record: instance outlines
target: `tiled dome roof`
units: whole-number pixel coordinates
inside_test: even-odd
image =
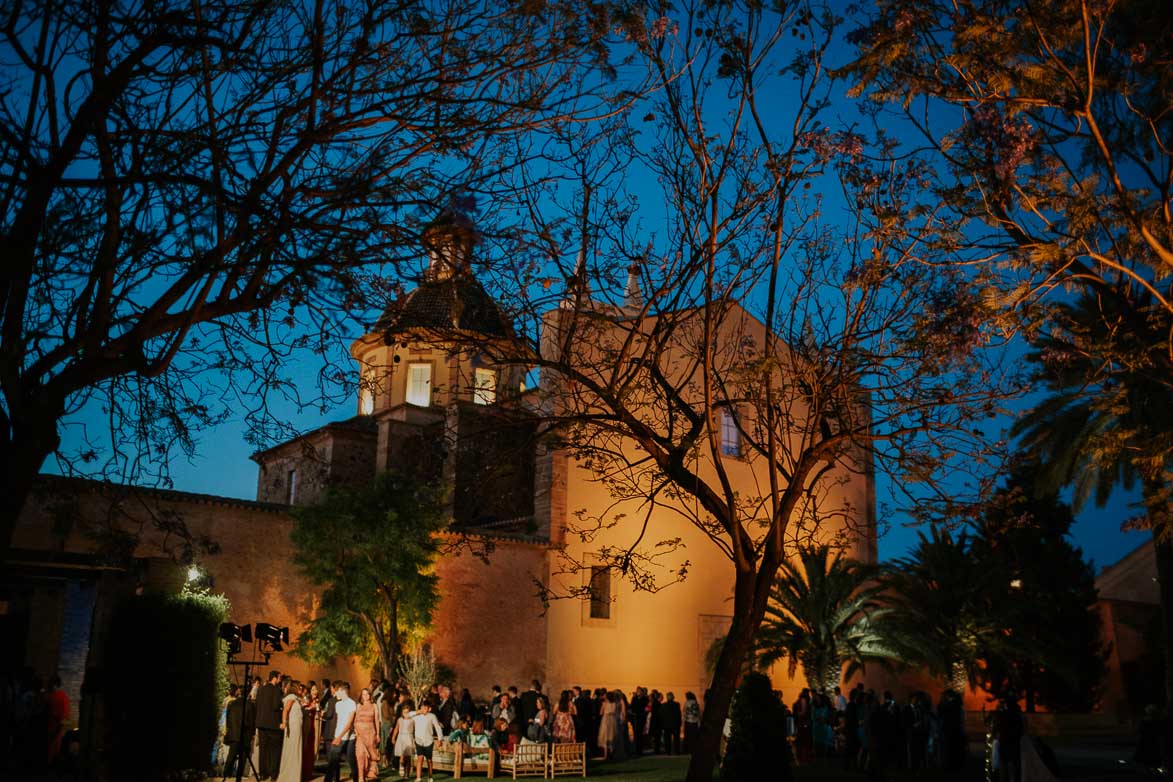
[[[463,271],[443,279],[425,277],[415,289],[390,303],[375,325],[375,330],[383,332],[388,341],[392,341],[394,336],[412,329],[425,329],[439,331],[459,331],[497,337],[513,337],[512,323],[505,317],[494,301],[470,272]]]

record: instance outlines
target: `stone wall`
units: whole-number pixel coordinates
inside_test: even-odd
[[[46,484],[55,488],[30,502],[19,520],[14,538],[14,549],[42,553],[47,564],[62,556],[92,555],[94,559],[93,580],[101,573],[99,551],[86,529],[110,519],[125,529],[139,531],[140,542],[135,553],[141,565],[122,577],[141,580],[143,588],[178,588],[186,579],[186,569],[174,563],[169,556],[177,553],[177,536],[158,526],[155,519],[169,525],[181,520],[193,534],[207,536],[221,547],[220,554],[198,558],[198,565],[211,579],[213,591],[225,594],[231,604],[231,621],[241,624],[263,621],[290,627],[293,637],[312,619],[316,595],[292,565],[291,521],[284,507],[187,493],[110,487],[93,482],[46,478]],[[85,595],[72,586],[56,595],[53,606],[36,612],[46,620],[31,626],[28,644],[40,660],[54,660],[63,677],[84,664],[84,648],[75,636],[88,631],[82,614],[95,611]],[[356,677],[365,672],[355,660],[341,660],[324,668],[313,667],[286,652],[273,656],[272,665],[297,678]],[[63,528],[53,504],[63,502],[74,511],[75,519]],[[85,571],[78,569],[79,578],[85,579]]]
[[[476,698],[485,698],[494,683],[504,687],[515,684],[524,691],[532,678],[546,679],[546,626],[542,602],[537,598],[538,583],[546,584],[547,548],[544,544],[502,539],[470,538],[466,546],[451,539],[448,546],[456,549],[442,556],[435,567],[440,579],[441,600],[434,618],[432,641],[437,660],[452,666],[456,672],[456,687],[468,687]],[[493,546],[486,563],[468,549],[481,549],[487,542]]]

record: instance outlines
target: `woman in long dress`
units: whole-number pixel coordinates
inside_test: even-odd
[[[302,767],[303,763],[302,746],[302,712],[298,690],[299,685],[295,682],[290,682],[285,689],[281,727],[284,737],[277,782],[302,782]]]
[[[320,694],[317,684],[313,683],[308,692],[302,692],[303,745],[302,750],[302,780],[305,782],[314,776],[317,751],[319,744],[319,722],[318,718]]]
[[[613,757],[616,747],[621,741],[618,730],[618,708],[614,692],[607,692],[602,709],[602,715],[597,742],[604,752],[604,760],[608,760]]]
[[[379,726],[379,712],[373,701],[369,688],[363,688],[360,693],[358,705],[354,716],[355,754],[358,772],[358,781],[373,780],[377,777],[379,754],[378,746]]]
[[[576,739],[574,723],[575,708],[571,699],[571,692],[564,689],[561,694],[554,714],[552,726],[553,740],[557,743],[574,743]]]

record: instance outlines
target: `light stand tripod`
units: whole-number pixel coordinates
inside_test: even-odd
[[[240,698],[241,702],[240,729],[237,738],[237,755],[235,759],[235,782],[241,782],[246,760],[252,771],[254,777],[259,778],[259,774],[252,762],[251,752],[252,742],[245,743],[245,737],[248,726],[248,694],[243,687]],[[227,664],[231,666],[242,666],[245,685],[246,688],[251,680],[250,676],[253,665],[267,665],[269,660],[269,653],[264,653],[262,660],[248,660],[240,661],[232,659],[233,653],[229,650]],[[229,770],[225,768],[225,777]]]
[[[263,622],[257,622],[255,637],[249,625],[240,626],[229,622],[220,626],[219,637],[226,642],[227,665],[244,667],[244,688],[250,685],[252,667],[259,665],[268,665],[272,652],[282,651],[282,644],[289,644],[289,631],[287,627],[279,627]],[[251,759],[251,742],[245,743],[246,731],[248,727],[248,693],[242,687],[240,725],[237,739],[236,782],[242,781],[246,757],[255,777],[260,777]],[[253,642],[251,653],[252,659],[235,661],[234,656],[241,652],[242,642]],[[254,724],[257,717],[254,710]]]

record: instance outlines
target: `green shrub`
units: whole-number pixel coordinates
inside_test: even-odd
[[[107,682],[108,742],[110,765],[116,779],[161,779],[183,770],[205,771],[210,765],[212,748],[217,735],[220,708],[227,689],[225,662],[218,640],[218,628],[228,615],[228,602],[224,597],[186,590],[177,595],[151,594],[129,598],[118,607],[111,623],[107,649],[110,677]]]
[[[759,782],[763,780],[778,780],[787,781],[791,779],[789,751],[786,733],[786,709],[772,689],[771,681],[765,674],[754,672],[746,675],[737,691],[731,709],[731,731],[721,769],[720,777],[723,782]]]

